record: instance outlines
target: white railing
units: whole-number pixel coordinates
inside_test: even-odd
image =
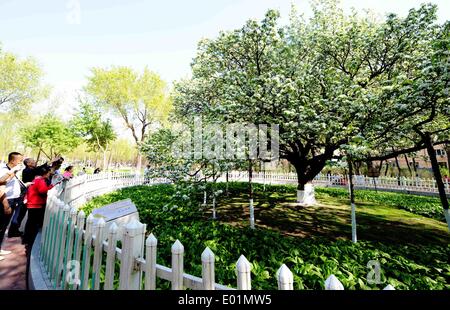
[[[236,288],[215,283],[215,255],[208,247],[199,256],[202,263],[202,276],[199,277],[184,273],[184,247],[178,239],[171,247],[172,256],[171,268],[156,263],[158,241],[152,233],[146,237],[146,225],[134,220],[125,225],[122,236],[118,236],[119,230],[116,224],[111,224],[106,232],[106,222],[102,219],[95,221],[92,213],[86,218],[84,211],[77,209],[81,202],[90,197],[124,187],[142,184],[159,184],[161,180],[146,180],[141,176],[130,174],[106,174],[77,178],[64,185],[56,187],[49,192],[42,233],[40,238],[39,259],[40,269],[46,273],[47,287],[55,289],[85,290],[114,289],[114,280],[118,280],[118,289],[152,290],[156,289],[156,279],[159,278],[170,282],[173,290],[185,289],[226,290],[251,290],[251,264],[242,254],[236,262]],[[278,290],[293,290],[293,274],[284,263],[277,272]],[[334,275],[330,275],[323,284],[326,290],[344,290],[343,285]],[[118,275],[115,272],[116,261],[121,265]],[[100,271],[104,269],[104,280],[100,281]],[[384,290],[394,289],[389,284]],[[121,239],[121,249],[116,243]],[[102,261],[105,252],[106,260]]]
[[[438,191],[435,179],[427,179],[417,178],[413,179],[403,177],[399,178],[385,177],[380,177],[374,178],[361,175],[353,176],[355,188],[376,189],[408,192],[427,193],[437,194]],[[254,182],[268,184],[297,184],[297,177],[295,173],[261,172],[252,172],[252,179]],[[319,186],[338,187],[347,186],[348,176],[338,175],[329,175],[319,174],[314,179],[312,183]],[[248,171],[230,171],[227,178],[231,181],[248,181],[249,177]],[[450,191],[450,183],[446,179],[444,183],[447,193]],[[223,174],[217,181],[225,181],[227,175]]]
[[[79,206],[84,204],[88,200],[93,197],[108,193],[121,188],[145,184],[162,183],[168,182],[168,180],[164,178],[155,178],[151,179],[147,178],[143,175],[130,173],[101,173],[99,174],[85,175],[74,178],[58,187],[57,192],[58,198],[71,206]]]

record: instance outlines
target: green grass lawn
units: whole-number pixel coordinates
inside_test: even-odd
[[[344,239],[351,240],[351,228],[349,200],[329,195],[326,189],[319,189],[316,195],[318,205],[305,207],[296,203],[296,195],[295,190],[288,192],[277,192],[277,186],[273,186],[264,191],[258,186],[259,190],[255,191],[254,203],[255,211],[255,221],[257,226],[277,231],[287,235],[312,238],[320,236],[333,240],[338,239]],[[357,235],[360,240],[365,240],[398,243],[403,244],[407,243],[424,244],[448,244],[450,235],[446,224],[434,219],[427,218],[419,215],[384,204],[364,201],[356,201]],[[243,191],[218,199],[217,215],[220,220],[241,227],[249,226],[249,208],[248,195]]]
[[[185,247],[185,272],[201,277],[201,265],[200,256],[206,245],[216,254],[216,282],[236,287],[235,263],[242,253],[252,264],[252,289],[277,289],[276,271],[284,262],[294,274],[294,289],[323,289],[325,279],[332,274],[336,275],[346,289],[381,289],[389,283],[398,289],[450,289],[450,246],[448,242],[450,236],[444,223],[387,205],[361,201],[357,201],[358,243],[351,243],[350,208],[347,200],[321,190],[317,192],[318,206],[304,207],[295,203],[295,188],[288,186],[268,186],[264,192],[259,184],[255,186],[255,206],[256,230],[249,229],[246,183],[232,183],[228,197],[223,193],[218,200],[218,220],[212,220],[210,206],[200,207],[203,197],[202,192],[196,192],[181,199],[172,185],[142,186],[127,188],[93,199],[83,209],[89,213],[93,208],[130,197],[138,208],[141,221],[147,224],[148,233],[152,232],[158,239],[158,263],[169,267],[171,260],[170,247],[177,238]],[[367,264],[371,259],[381,263],[381,284],[368,283],[366,278],[369,271]],[[158,288],[169,289],[169,283],[158,280]],[[220,188],[224,189],[224,184],[216,184]]]

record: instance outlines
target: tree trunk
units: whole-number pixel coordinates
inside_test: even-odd
[[[404,156],[407,166],[408,169],[411,177],[413,177],[412,171],[409,163],[408,158],[406,154],[404,154]]]
[[[215,187],[216,183],[215,172],[215,166],[213,162],[213,169],[212,173],[213,179],[212,189],[213,197],[213,202],[212,204],[213,208],[212,213],[212,218],[215,219],[216,219],[216,185]]]
[[[38,164],[40,159],[41,151],[41,149],[39,149],[37,156],[36,163]]]
[[[351,215],[352,235],[352,242],[355,243],[357,242],[356,225],[356,210],[355,203],[354,190],[353,179],[352,181],[353,174],[352,163],[350,157],[348,157],[349,177],[348,179],[350,200],[351,206]]]
[[[303,167],[297,164],[297,165],[293,164],[296,170],[298,182],[297,189],[297,203],[306,205],[307,206],[313,205],[316,203],[315,196],[314,188],[312,184],[312,177],[311,179],[305,176]]]
[[[400,182],[401,170],[399,165],[398,158],[399,157],[395,156],[395,161],[397,168],[398,172],[397,177],[399,187],[400,186]]]
[[[386,168],[384,174],[384,176],[388,176],[387,175],[389,168],[389,163],[390,162],[386,161]]]
[[[103,171],[106,171],[107,169],[107,151],[105,148],[103,151],[103,163],[102,167]]]
[[[110,168],[112,157],[112,152],[113,154],[112,149],[109,154],[108,162],[107,167],[108,171]]]
[[[354,162],[353,165],[354,165],[356,174],[358,175],[362,174],[360,172],[360,164],[356,162]]]
[[[96,154],[95,159],[95,168],[98,168],[99,164],[99,159],[98,154]]]
[[[429,133],[424,136],[425,143],[427,150],[428,155],[430,159],[433,173],[435,178],[439,194],[440,199],[444,210],[444,214],[447,222],[449,231],[450,231],[450,222],[449,205],[447,197],[445,191],[445,187],[442,178],[437,160],[435,151]]]
[[[413,166],[416,178],[418,175],[417,168],[414,156],[412,158]]]
[[[137,174],[141,174],[142,162],[142,155],[139,151],[138,153],[137,158],[136,172]]]
[[[229,172],[227,167],[226,174],[226,196],[230,195],[229,194],[228,184],[229,182]]]
[[[250,159],[249,162],[248,170],[249,176],[249,199],[253,200],[253,196],[252,179],[252,163]]]
[[[254,229],[255,221],[254,215],[253,196],[252,177],[252,161],[253,160],[249,159],[249,171],[248,169],[249,175],[249,200],[250,206],[249,204],[250,218],[250,225],[251,229]]]
[[[378,169],[378,174],[381,174],[382,166],[382,165],[384,161],[385,160],[381,160],[380,163],[380,165]]]
[[[311,152],[289,152],[285,154],[283,158],[287,159],[294,167],[296,171],[298,184],[297,189],[297,202],[306,205],[314,205],[316,202],[314,195],[314,189],[312,182],[317,175],[323,170],[328,160],[332,160],[334,151],[338,150],[338,144],[334,145],[330,145],[325,147],[322,153],[320,154],[313,152],[310,157],[306,156]],[[301,145],[301,143],[299,142],[293,145],[293,149],[297,149],[296,144]],[[312,145],[307,145],[305,149],[312,149]]]

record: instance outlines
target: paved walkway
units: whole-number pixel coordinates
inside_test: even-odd
[[[2,245],[2,249],[11,251],[13,253],[6,255],[4,260],[0,261],[0,290],[26,290],[26,260],[25,247],[21,243],[21,237],[11,238],[5,238],[5,239]]]

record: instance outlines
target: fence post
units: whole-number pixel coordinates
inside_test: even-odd
[[[55,191],[51,190],[48,193],[47,204],[44,216],[44,218],[42,230],[41,247],[44,245],[48,244],[49,226],[50,219],[53,213],[53,206],[55,202],[54,197],[54,192]],[[46,256],[46,252],[44,252],[42,256],[44,257]],[[42,249],[41,252],[42,254]]]
[[[77,217],[77,208],[73,207],[70,211],[68,235],[66,247],[66,252],[64,256],[63,263],[63,274],[62,278],[63,284],[62,286],[65,290],[67,287],[66,275],[67,269],[67,265],[70,260],[71,260],[73,248],[73,243],[75,230],[75,226]]]
[[[50,250],[48,258],[48,267],[49,275],[50,279],[53,279],[57,253],[58,247],[58,241],[61,235],[60,235],[59,231],[62,221],[61,217],[63,216],[63,210],[64,204],[55,198],[55,211],[53,223],[52,228],[50,244]]]
[[[293,290],[293,274],[285,264],[284,264],[278,269],[277,273],[278,289],[281,290]]]
[[[143,256],[145,229],[146,225],[134,219],[125,226],[125,230],[123,238],[122,254],[120,270],[119,289],[124,290],[139,290],[141,286],[141,271],[137,267],[136,262],[136,258]]]
[[[59,231],[60,236],[58,244],[57,253],[57,258],[54,273],[55,271],[54,278],[55,281],[54,286],[55,289],[60,286],[63,268],[63,264],[65,251],[68,227],[69,215],[70,210],[70,206],[66,204],[63,204],[63,215],[62,220]]]
[[[389,284],[382,290],[395,290],[395,288],[390,284]]]
[[[100,275],[102,262],[103,252],[104,229],[106,224],[103,218],[100,218],[95,225],[94,229],[95,233],[94,257],[93,266],[93,273],[92,278],[93,284],[92,286],[94,290],[100,290]]]
[[[81,289],[84,290],[88,289],[88,285],[90,266],[91,258],[92,236],[92,228],[94,220],[94,218],[92,214],[90,214],[87,219],[86,224],[86,229],[84,235],[84,247],[82,263],[82,270]]]
[[[146,241],[146,253],[145,258],[146,262],[145,279],[145,290],[156,290],[156,270],[157,248],[157,240],[155,236],[151,233]]]
[[[251,265],[244,255],[241,255],[237,262],[236,268],[237,270],[237,286],[238,290],[251,290]]]
[[[42,254],[42,260],[47,270],[49,270],[49,260],[51,251],[51,247],[53,235],[54,224],[56,215],[58,211],[55,198],[52,193],[48,200],[48,204],[45,211],[45,216],[42,231],[43,238],[41,244],[43,250],[41,250]]]
[[[73,260],[77,262],[80,262],[81,253],[83,236],[83,232],[85,221],[85,214],[83,210],[82,210],[78,213],[77,218],[76,227],[75,231],[74,250]],[[76,287],[80,285],[80,274],[77,274],[76,277],[75,282],[71,287],[71,289],[75,289]],[[78,268],[78,273],[80,273],[80,271]]]
[[[183,260],[184,254],[184,247],[178,239],[177,239],[174,244],[173,244],[171,249],[172,255],[172,290],[182,290],[183,288],[183,282],[184,264]]]
[[[105,275],[105,279],[104,290],[113,290],[114,274],[115,264],[116,258],[116,254],[117,236],[118,228],[117,224],[113,222],[109,228],[108,241],[107,255],[106,260]]]
[[[206,290],[214,290],[215,288],[215,256],[213,252],[208,248],[210,247],[206,247],[201,256],[202,266],[202,273],[203,289]]]
[[[344,290],[344,288],[341,282],[332,274],[326,279],[325,284],[325,290]]]

